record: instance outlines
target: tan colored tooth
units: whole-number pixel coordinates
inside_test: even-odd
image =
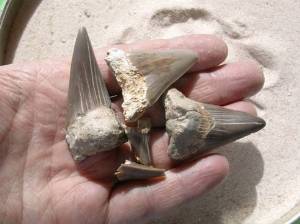
[[[196,53],[190,50],[175,50],[153,51],[148,51],[132,52],[128,53],[119,49],[111,49],[108,54],[105,60],[109,66],[113,71],[116,78],[121,87],[124,100],[122,106],[124,110],[124,114],[126,122],[133,122],[138,120],[143,115],[147,108],[151,107],[167,89],[172,84],[191,68],[194,63],[196,62],[198,57]]]
[[[125,163],[120,165],[120,166],[115,173],[116,176],[119,181],[136,180],[142,180],[159,177],[163,177],[164,175],[164,171],[166,170],[147,166],[130,161],[127,160]]]
[[[66,119],[66,130],[67,128],[66,138],[71,154],[75,160],[82,160],[87,157],[103,151],[111,150],[127,141],[125,131],[111,108],[111,103],[105,83],[98,67],[88,35],[85,28],[81,28],[78,33],[74,49],[71,67],[68,97],[68,111]]]
[[[219,106],[201,103],[192,100],[185,97],[182,93],[175,89],[170,89],[166,95],[165,99],[166,121],[166,130],[170,137],[170,143],[168,149],[169,154],[172,159],[179,160],[187,159],[193,156],[204,153],[214,148],[228,143],[260,130],[265,126],[265,121],[262,119],[243,112],[230,110]]]
[[[136,159],[138,162],[148,166],[152,164],[151,155],[149,145],[149,134],[151,127],[151,122],[149,118],[142,118],[137,121],[137,127],[127,127],[127,135]]]

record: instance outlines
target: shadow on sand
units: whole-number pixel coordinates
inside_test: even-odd
[[[189,203],[179,207],[172,211],[163,218],[149,223],[178,224],[200,224],[205,223],[213,224],[232,223],[239,224],[252,213],[256,205],[257,197],[256,186],[260,181],[263,175],[264,169],[264,162],[260,152],[252,143],[233,143],[222,148],[218,151],[225,155],[229,161],[230,165],[230,174],[223,183],[204,196],[197,199]]]

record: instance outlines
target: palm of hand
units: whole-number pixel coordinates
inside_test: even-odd
[[[67,145],[64,140],[64,129],[69,63],[44,62],[43,64],[33,64],[25,66],[10,65],[1,68],[0,89],[1,102],[0,115],[0,139],[1,143],[0,156],[0,198],[4,206],[0,208],[0,216],[2,221],[9,223],[123,223],[134,221],[139,223],[148,219],[189,199],[202,194],[212,186],[220,182],[227,172],[228,165],[225,159],[218,155],[212,155],[189,164],[185,164],[174,168],[166,153],[167,141],[167,136],[162,129],[157,128],[152,134],[151,141],[154,162],[156,166],[166,168],[166,179],[158,182],[142,181],[122,184],[117,186],[113,186],[113,174],[123,159],[122,150],[118,149],[92,157],[80,164],[76,165],[67,149]],[[131,48],[143,48],[178,47],[192,48],[199,52],[201,61],[196,65],[188,79],[184,77],[178,85],[186,94],[195,99],[218,104],[231,104],[227,106],[235,109],[253,112],[252,105],[243,101],[235,102],[257,91],[261,86],[263,81],[261,73],[253,63],[244,63],[242,70],[235,71],[241,64],[234,64],[218,68],[213,71],[199,75],[200,70],[207,69],[218,65],[226,56],[226,46],[219,40],[210,36],[193,36],[167,41],[156,41],[129,46]],[[220,81],[228,91],[227,96],[220,97],[217,91],[208,89]],[[117,88],[113,80],[106,79],[112,92]],[[213,77],[211,72],[222,74],[217,78]],[[215,49],[212,53],[208,51],[213,45]],[[156,117],[160,112],[154,111]]]

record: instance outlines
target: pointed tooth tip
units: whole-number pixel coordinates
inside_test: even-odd
[[[248,125],[246,126],[242,125],[240,128],[240,129],[236,134],[238,135],[243,134],[243,136],[246,136],[252,133],[258,132],[259,130],[263,129],[266,125],[266,123],[262,118],[251,115],[248,116],[251,116],[250,120],[248,120]]]
[[[89,38],[87,30],[84,26],[82,27],[80,27],[78,31],[76,40],[78,41],[79,40],[89,40]]]
[[[266,124],[265,120],[259,117],[254,117],[256,118],[255,123],[255,125],[253,125],[253,128],[255,132],[260,130],[264,128],[266,125]]]
[[[86,27],[83,26],[79,28],[78,33],[78,34],[82,35],[87,34],[87,30]]]
[[[266,125],[266,124],[265,120],[257,116],[249,114],[250,113],[245,112],[241,112],[237,111],[237,112],[242,115],[240,119],[237,120],[240,121],[248,121],[248,128],[246,127],[244,127],[246,132],[247,130],[253,132],[253,133],[258,131],[265,127]],[[233,113],[236,111],[232,111]],[[238,118],[238,114],[236,115]]]

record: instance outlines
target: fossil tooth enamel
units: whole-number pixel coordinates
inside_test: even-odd
[[[170,137],[170,143],[168,149],[169,156],[175,160],[181,160],[189,158],[195,155],[200,154],[212,149],[233,141],[260,130],[265,126],[265,121],[262,119],[243,112],[230,110],[219,106],[201,103],[197,102],[185,97],[182,93],[175,89],[170,89],[165,96],[166,124],[166,128],[167,132]]]
[[[167,89],[172,84],[184,74],[196,62],[198,57],[196,53],[190,50],[170,50],[152,51],[126,52],[120,49],[112,49],[108,51],[106,59],[105,59],[108,65],[112,70],[118,82],[121,87],[124,100],[122,106],[124,110],[124,114],[126,122],[133,122],[142,116],[146,109],[153,105]]]
[[[127,135],[137,161],[142,164],[148,166],[152,164],[151,157],[151,155],[149,145],[149,134],[151,127],[151,122],[149,118],[142,118],[137,121],[137,127],[127,127]]]
[[[66,119],[66,140],[74,160],[82,160],[89,156],[96,154],[96,153],[113,149],[118,146],[127,141],[125,131],[115,115],[114,111],[111,108],[111,101],[104,81],[99,69],[87,32],[85,28],[81,28],[78,33],[75,44],[71,66],[70,78],[68,96],[68,111]]]
[[[147,166],[130,161],[126,160],[125,163],[121,164],[120,166],[115,173],[116,176],[119,181],[134,180],[143,180],[152,178],[157,177],[163,177],[164,175],[165,170],[148,166]]]

